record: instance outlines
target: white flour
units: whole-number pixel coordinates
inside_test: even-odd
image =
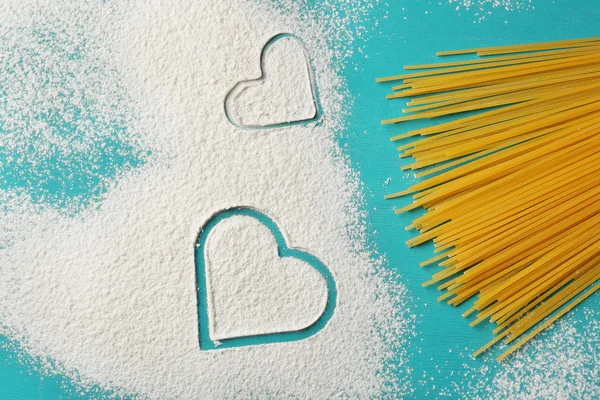
[[[461,7],[467,10],[476,9],[483,11],[487,9],[496,9],[509,11],[527,9],[533,8],[532,7],[533,0],[449,0],[449,4],[457,4],[457,8]]]
[[[106,65],[107,77],[79,84],[109,102],[99,103],[97,112],[103,115],[116,107],[127,110],[126,124],[130,126],[136,148],[153,150],[150,162],[111,181],[104,200],[72,217],[44,205],[31,205],[27,193],[2,193],[12,204],[2,209],[4,243],[11,244],[0,250],[0,314],[4,332],[20,342],[30,353],[47,361],[85,387],[96,384],[120,393],[155,398],[229,398],[239,396],[298,398],[373,398],[392,388],[400,396],[408,390],[401,376],[390,374],[387,360],[401,347],[411,320],[402,313],[404,289],[386,283],[370,253],[364,249],[364,227],[360,224],[359,186],[334,142],[343,122],[343,83],[338,72],[346,52],[328,49],[326,38],[352,40],[349,17],[337,18],[339,11],[307,13],[302,2],[283,8],[240,1],[142,1],[88,2],[59,0],[46,2],[1,2],[0,30],[3,35],[24,24],[23,36],[35,31],[61,32],[84,39],[97,65]],[[231,206],[254,206],[277,221],[292,243],[320,258],[335,276],[339,300],[333,318],[321,332],[303,341],[204,352],[199,349],[195,281],[194,244],[199,230],[212,214]],[[273,130],[244,131],[229,123],[224,112],[224,97],[237,82],[260,76],[259,54],[268,39],[282,32],[295,34],[302,40],[313,65],[323,113],[322,124],[299,125]],[[285,115],[293,115],[296,103],[284,101],[280,91],[271,100],[285,108]],[[64,66],[51,60],[33,68],[35,72],[62,70]],[[347,8],[356,16],[370,7],[350,3]],[[51,104],[53,93],[41,93],[37,105]],[[267,290],[274,284],[267,274],[259,285]],[[122,98],[111,100],[114,87],[122,88]],[[16,40],[11,49],[17,57],[23,51]],[[288,314],[287,327],[301,321]],[[23,102],[25,122],[32,106]],[[238,255],[251,258],[252,251]],[[69,142],[57,145],[64,150]]]
[[[474,23],[480,23],[490,17],[494,14],[499,13],[516,12],[533,10],[535,8],[533,0],[448,0],[449,5],[455,6],[456,12],[460,13],[465,12],[472,17]]]
[[[470,370],[466,384],[460,385],[463,396],[490,399],[521,399],[525,400],[546,399],[600,399],[600,325],[598,312],[592,307],[583,306],[581,310],[574,311],[556,324],[552,329],[542,334],[540,338],[531,342],[521,351],[514,354],[511,359],[501,365],[501,370],[494,375],[489,373],[487,368],[479,370]],[[580,321],[583,322],[578,329],[575,324]],[[490,355],[490,363],[495,362]],[[593,302],[593,298],[587,301]]]

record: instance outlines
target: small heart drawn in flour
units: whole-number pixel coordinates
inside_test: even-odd
[[[331,317],[336,303],[337,293],[334,279],[327,267],[316,257],[304,251],[289,247],[285,238],[273,220],[257,210],[244,207],[235,207],[215,214],[205,225],[199,235],[196,245],[196,262],[200,347],[204,350],[300,340],[313,335],[322,329]]]
[[[238,127],[258,129],[280,127],[317,120],[320,115],[316,92],[316,87],[309,59],[302,44],[298,38],[290,34],[279,34],[269,40],[262,50],[260,59],[262,75],[256,79],[240,81],[231,90],[227,95],[225,101],[225,113],[230,122]]]

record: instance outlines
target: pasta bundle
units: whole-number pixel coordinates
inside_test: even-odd
[[[420,234],[407,242],[410,247],[432,240],[438,255],[420,265],[438,264],[444,268],[423,285],[436,285],[445,292],[439,299],[456,306],[476,296],[474,304],[463,316],[477,314],[471,325],[487,320],[496,324],[494,339],[477,351],[476,356],[503,338],[513,345],[497,359],[504,358],[600,288],[600,116],[600,38],[442,52],[437,55],[477,54],[480,58],[404,67],[416,71],[379,79],[379,82],[400,81],[388,99],[410,98],[403,116],[382,122],[386,124],[479,111],[455,119],[395,136],[392,140],[418,138],[399,147],[400,156],[415,159],[402,170],[417,170],[416,175],[425,179],[404,191],[386,197],[393,198],[413,194],[414,203],[395,211],[399,213],[422,207],[427,211],[406,229],[417,229]]]

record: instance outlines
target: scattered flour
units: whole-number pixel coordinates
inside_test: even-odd
[[[465,11],[472,15],[474,19],[473,22],[482,22],[496,11],[501,12],[526,11],[534,10],[533,0],[448,0],[449,5],[454,5],[457,12]]]
[[[0,97],[0,192],[29,197],[29,203],[44,204],[71,214],[77,212],[99,198],[110,186],[110,181],[131,168],[144,164],[147,151],[135,126],[130,104],[114,70],[105,56],[99,42],[91,39],[90,21],[81,26],[73,25],[66,31],[57,10],[48,9],[44,15],[37,14],[30,6],[5,1],[0,3],[2,8],[0,44],[0,86],[2,93]],[[15,207],[14,203],[2,201],[3,207]],[[8,244],[0,237],[0,246]]]
[[[412,319],[404,314],[404,287],[380,273],[371,253],[365,249],[365,227],[361,224],[360,185],[334,140],[344,126],[344,84],[338,71],[349,51],[327,45],[327,37],[338,43],[351,43],[355,35],[352,20],[373,6],[349,1],[345,9],[328,10],[327,2],[311,12],[308,3],[288,1],[278,6],[259,2],[191,1],[52,1],[0,2],[0,37],[16,31],[80,37],[82,49],[93,51],[101,76],[82,74],[70,83],[74,92],[81,90],[106,101],[98,103],[94,120],[107,121],[124,111],[120,124],[131,132],[82,126],[73,129],[91,137],[92,147],[81,146],[82,155],[103,144],[95,135],[120,138],[131,155],[153,153],[142,163],[129,162],[123,173],[109,175],[104,194],[94,197],[92,203],[74,215],[32,196],[36,182],[22,189],[2,188],[3,242],[0,251],[0,319],[1,331],[20,343],[32,355],[47,361],[48,372],[64,373],[85,389],[94,385],[122,394],[153,398],[231,398],[237,396],[267,398],[369,398],[408,394],[408,379],[397,373],[405,361],[401,356],[389,365],[390,358],[404,353],[403,344]],[[212,214],[224,208],[241,205],[257,208],[275,219],[294,245],[309,251],[326,264],[336,279],[339,300],[333,318],[321,332],[303,341],[205,352],[199,349],[195,281],[194,244],[199,230]],[[295,125],[276,130],[244,131],[229,123],[223,109],[226,94],[239,81],[260,75],[259,53],[268,39],[284,31],[301,38],[313,64],[323,115],[322,125]],[[24,107],[20,118],[26,124],[37,122],[34,106],[19,97],[19,93],[36,93],[35,107],[54,109],[61,118],[68,114],[70,94],[55,108],[52,90],[20,90],[18,84],[5,88]],[[37,67],[42,73],[71,75],[71,67],[58,60]],[[73,143],[50,137],[33,143],[32,155],[54,142],[64,151]],[[15,40],[8,48],[10,57],[17,59],[30,51]],[[95,172],[105,160],[101,154],[82,163]],[[9,145],[23,146],[17,133],[7,139]],[[280,106],[293,113],[294,103],[279,102]],[[58,174],[43,167],[49,177]],[[40,128],[40,138],[50,131]],[[26,73],[18,82],[29,82]]]
[[[467,382],[458,385],[464,396],[489,399],[521,399],[525,400],[544,399],[600,399],[600,315],[596,309],[583,306],[581,310],[576,310],[577,316],[569,314],[538,339],[533,341],[501,365],[502,369],[494,375],[490,375],[486,367],[480,370],[469,370]],[[495,362],[491,356],[489,362]]]

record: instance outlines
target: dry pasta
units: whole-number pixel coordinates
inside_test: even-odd
[[[433,240],[437,256],[421,263],[422,267],[437,263],[442,269],[423,285],[435,285],[444,292],[438,299],[455,306],[474,299],[473,305],[463,315],[474,316],[471,326],[488,320],[496,324],[495,338],[474,354],[479,355],[501,340],[513,345],[497,358],[502,360],[600,288],[600,182],[600,37],[552,42],[440,52],[436,55],[476,54],[480,58],[404,67],[412,72],[378,79],[379,82],[398,81],[388,99],[409,99],[402,116],[382,121],[388,124],[453,115],[459,118],[393,136],[392,141],[414,139],[399,146],[400,157],[411,157],[413,161],[401,169],[415,171],[423,180],[406,190],[386,196],[390,198],[412,195],[413,203],[395,211],[400,213],[423,207],[427,211],[406,228],[418,230],[418,235],[406,242],[411,247]],[[476,115],[460,116],[474,111]]]

